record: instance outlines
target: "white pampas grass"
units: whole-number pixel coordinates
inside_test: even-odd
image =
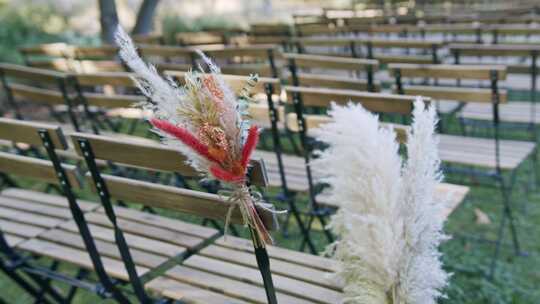
[[[360,105],[350,104],[345,107],[333,105],[330,114],[334,120],[315,131],[319,140],[329,144],[329,148],[319,153],[321,157],[313,161],[315,168],[325,168],[323,180],[331,185],[331,200],[339,202],[340,208],[331,220],[330,227],[341,239],[327,249],[337,259],[343,262],[343,267],[337,276],[345,282],[346,303],[393,304],[432,304],[442,295],[440,290],[446,286],[448,275],[441,269],[440,254],[437,248],[445,236],[441,233],[443,219],[440,215],[441,202],[434,201],[435,188],[441,179],[434,131],[436,116],[433,106],[426,110],[422,99],[415,101],[414,119],[407,143],[409,157],[404,166],[399,153],[394,131],[379,126],[378,117],[364,110]]]

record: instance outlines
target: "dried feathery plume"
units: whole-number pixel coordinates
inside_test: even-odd
[[[165,79],[159,75],[154,66],[143,61],[140,57],[132,40],[120,25],[116,32],[116,42],[119,47],[119,55],[135,74],[133,80],[142,93],[152,102],[145,102],[138,105],[153,112],[155,117],[165,120],[177,125],[189,125],[183,118],[177,115],[177,111],[179,104],[186,100],[185,95],[186,93],[180,89],[172,79]],[[191,148],[184,145],[177,141],[174,137],[164,132],[158,132],[162,137],[165,144],[175,147],[183,154],[187,156],[188,161],[193,167],[202,172],[205,172],[208,166],[205,160],[197,156],[197,153],[193,152]],[[186,109],[193,106],[186,102],[180,106]]]
[[[345,282],[346,303],[395,304],[432,304],[442,295],[440,290],[446,286],[448,275],[442,270],[438,246],[443,239],[441,208],[444,204],[434,200],[435,188],[442,178],[439,168],[440,161],[437,154],[437,141],[434,135],[436,116],[432,106],[426,111],[422,99],[415,101],[414,119],[412,129],[408,135],[408,160],[404,166],[399,153],[394,131],[380,126],[377,116],[366,111],[360,105],[348,104],[345,108],[333,104],[330,113],[334,120],[314,132],[320,140],[329,144],[329,148],[319,153],[321,157],[313,161],[315,168],[325,168],[323,180],[331,186],[330,196],[333,201],[340,202],[340,208],[332,218],[330,227],[341,239],[328,247],[327,252],[342,262],[343,266],[336,276]]]
[[[237,97],[226,83],[218,68],[202,52],[198,52],[210,72],[206,74],[202,68],[200,72],[189,71],[184,77],[185,85],[179,87],[172,79],[161,77],[153,66],[146,63],[140,58],[132,41],[120,26],[116,34],[116,41],[120,48],[120,56],[136,75],[133,79],[148,101],[142,103],[141,107],[153,111],[153,118],[149,120],[155,131],[165,139],[164,143],[175,147],[187,157],[188,161],[195,169],[228,185],[232,190],[228,200],[231,204],[225,219],[226,231],[233,209],[239,207],[244,223],[252,229],[256,246],[260,247],[272,242],[271,236],[261,219],[255,207],[268,208],[264,202],[250,193],[246,177],[250,158],[259,140],[259,130],[257,126],[251,126],[242,109],[245,100]]]
[[[378,117],[364,110],[360,105],[350,104],[344,108],[333,104],[330,113],[334,122],[323,125],[317,132],[318,139],[329,144],[329,148],[322,152],[319,159],[314,161],[314,168],[325,168],[327,175],[323,180],[332,186],[331,199],[341,204],[337,213],[332,219],[330,226],[341,239],[333,244],[329,250],[336,259],[345,262],[339,274],[340,278],[344,280],[347,302],[362,303],[386,303],[387,291],[394,289],[394,284],[398,281],[401,253],[404,249],[402,207],[399,200],[401,191],[400,173],[402,161],[398,155],[399,146],[394,139],[395,136],[391,130],[379,128]]]
[[[407,160],[403,170],[403,197],[406,239],[407,249],[403,259],[399,287],[404,303],[435,304],[437,298],[443,297],[441,291],[447,284],[449,274],[442,269],[441,254],[438,250],[439,243],[448,238],[442,233],[444,223],[443,208],[447,202],[435,199],[436,186],[442,181],[442,173],[440,169],[440,160],[437,149],[438,139],[435,135],[437,119],[435,107],[431,106],[426,109],[425,104],[420,97],[414,102],[413,121],[407,139]]]

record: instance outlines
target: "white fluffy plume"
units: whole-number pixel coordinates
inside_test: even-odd
[[[342,270],[338,274],[339,278],[345,281],[346,303],[395,304],[434,304],[447,282],[447,274],[442,270],[438,246],[444,237],[441,232],[443,221],[440,211],[442,203],[434,200],[435,187],[441,180],[434,130],[436,115],[433,107],[425,111],[424,102],[420,99],[415,102],[414,120],[407,144],[409,157],[405,165],[398,153],[398,145],[394,131],[380,126],[377,116],[352,103],[344,107],[333,105],[330,114],[334,120],[315,131],[318,139],[329,144],[329,148],[319,153],[321,157],[314,161],[315,168],[325,168],[323,180],[331,185],[331,199],[340,203],[340,208],[329,225],[341,240],[328,247],[328,252],[343,263]]]
[[[160,76],[154,66],[143,61],[137,52],[137,50],[132,40],[122,27],[118,26],[115,35],[116,42],[119,47],[119,54],[122,59],[136,75],[132,79],[140,90],[151,102],[143,102],[138,105],[153,112],[156,118],[163,119],[177,125],[190,126],[184,121],[180,120],[181,116],[177,115],[177,111],[179,104],[188,99],[183,96],[186,93],[171,79],[167,79]],[[164,132],[155,131],[161,135],[164,143],[174,147],[187,156],[190,164],[200,171],[204,171],[205,163],[201,158],[188,147],[182,144],[171,136]],[[190,107],[190,104],[186,103],[182,107]]]

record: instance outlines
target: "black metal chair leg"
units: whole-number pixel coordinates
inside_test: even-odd
[[[20,287],[33,297],[37,299],[38,298],[40,297],[40,291],[38,290],[28,282],[18,273],[14,270],[7,266],[1,258],[0,260],[0,270],[3,272],[11,279]],[[45,298],[44,297],[43,302],[43,303],[48,304],[53,304],[52,302]],[[38,280],[35,281],[39,282]],[[60,301],[57,302],[61,303]]]
[[[39,292],[39,294],[35,301],[35,303],[41,303],[46,294],[45,289],[51,287],[51,280],[50,278],[46,278],[43,282],[44,286]],[[50,264],[52,265],[48,268],[52,271],[56,271],[57,270],[60,263],[57,261],[54,261]]]
[[[495,274],[496,264],[499,257],[500,253],[501,246],[504,239],[504,231],[506,224],[507,219],[509,222],[513,245],[513,248],[516,255],[521,255],[520,244],[517,235],[517,231],[515,226],[514,219],[510,205],[510,195],[509,190],[505,185],[503,177],[499,176],[497,179],[499,183],[502,194],[503,204],[503,209],[502,216],[497,235],[496,246],[493,258],[491,263],[490,270],[488,277],[491,279],[493,278]]]
[[[78,292],[78,287],[76,286],[72,286],[69,290],[67,295],[66,300],[67,303],[71,303],[76,294],[77,290]],[[81,268],[75,277],[77,280],[81,280],[85,278],[89,273],[86,269]]]
[[[312,228],[314,217],[312,214],[310,214],[307,222],[306,229],[306,235],[303,236],[302,242],[299,249],[302,253],[305,249],[305,247],[307,243],[307,238],[309,238]]]

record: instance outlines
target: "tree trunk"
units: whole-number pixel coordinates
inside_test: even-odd
[[[150,33],[153,29],[153,19],[157,5],[159,2],[159,0],[144,0],[139,9],[135,26],[132,32],[134,34],[146,34]]]
[[[118,18],[115,1],[113,0],[99,0],[100,17],[101,29],[101,38],[103,43],[114,44],[114,37],[115,33],[118,23]]]

